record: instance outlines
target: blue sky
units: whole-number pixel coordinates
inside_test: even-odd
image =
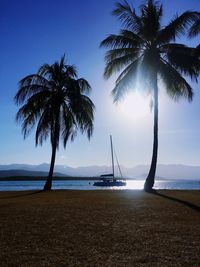
[[[57,156],[56,163],[72,166],[102,165],[110,163],[109,146],[109,134],[112,133],[115,147],[120,163],[128,167],[134,166],[138,164],[149,164],[151,160],[152,146],[152,137],[153,117],[149,110],[149,99],[144,95],[128,95],[120,105],[114,105],[110,93],[114,85],[114,77],[105,81],[103,77],[105,50],[99,48],[99,43],[109,34],[118,32],[120,25],[111,14],[115,0],[75,0],[71,1],[65,0],[52,1],[48,0],[1,0],[0,32],[1,36],[0,49],[0,79],[1,83],[0,96],[0,122],[1,126],[0,135],[0,164],[19,163],[37,164],[50,161],[51,149],[49,142],[44,143],[42,147],[35,148],[34,137],[34,132],[24,141],[21,132],[20,125],[15,124],[15,116],[17,108],[14,104],[13,99],[18,87],[19,80],[28,74],[35,73],[40,66],[45,63],[51,64],[65,53],[68,64],[75,64],[78,69],[79,77],[83,77],[89,81],[93,89],[91,97],[96,106],[94,134],[90,142],[83,136],[79,135],[73,143],[68,143],[65,151],[61,145]],[[164,90],[160,89],[159,126],[159,147],[158,162],[168,164],[172,163],[177,164],[200,165],[200,94],[199,85],[193,84],[195,96],[192,103],[188,103],[184,100],[175,103],[165,95]],[[200,10],[200,0],[193,0],[187,1],[177,0],[171,1],[163,0],[164,14],[163,24],[167,23],[174,16],[176,12],[180,13],[186,10]],[[192,46],[198,44],[198,39],[192,40],[178,40]],[[131,1],[136,9],[142,2],[137,0]]]

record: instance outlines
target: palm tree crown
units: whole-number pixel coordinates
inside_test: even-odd
[[[170,96],[176,99],[183,95],[190,100],[192,99],[192,89],[188,83],[181,74],[189,75],[193,79],[198,78],[199,64],[193,54],[194,48],[190,48],[183,44],[178,44],[174,42],[180,35],[185,33],[189,26],[196,22],[200,16],[200,12],[186,12],[179,16],[177,16],[165,27],[161,27],[161,20],[163,12],[163,6],[156,1],[148,0],[146,5],[140,6],[140,16],[136,14],[135,10],[125,1],[122,3],[117,3],[115,8],[112,13],[119,18],[124,27],[119,34],[111,34],[101,43],[101,47],[112,48],[105,55],[106,65],[104,74],[105,78],[109,78],[114,72],[122,71],[117,80],[113,93],[115,101],[119,100],[121,96],[125,93],[126,89],[133,88],[134,82],[139,81],[144,87],[144,81],[146,87],[151,90],[152,76],[154,72],[158,75],[158,78],[162,79],[165,85],[166,89]],[[130,88],[130,81],[132,83]]]
[[[70,65],[66,65],[64,55],[59,62],[55,62],[53,65],[45,64],[39,68],[38,73],[27,76],[19,82],[19,89],[15,97],[16,104],[21,106],[16,116],[17,122],[22,122],[22,131],[25,139],[35,125],[36,127],[35,139],[36,145],[41,144],[49,137],[52,145],[52,154],[54,157],[52,164],[52,169],[49,175],[51,180],[53,172],[56,151],[59,147],[59,140],[62,139],[65,148],[69,138],[73,141],[79,129],[82,133],[86,132],[89,139],[90,138],[93,130],[93,119],[94,105],[87,95],[90,92],[91,88],[88,82],[84,78],[77,79],[77,72],[75,67]]]
[[[181,97],[185,97],[191,102],[193,94],[191,86],[187,81],[184,76],[189,76],[196,81],[200,70],[200,64],[195,55],[195,49],[179,43],[175,43],[176,39],[187,32],[188,28],[193,25],[196,25],[200,17],[200,12],[195,12],[187,11],[180,15],[173,18],[168,25],[163,27],[161,23],[163,12],[163,6],[157,1],[149,0],[145,2],[147,3],[140,6],[140,14],[138,15],[135,10],[131,7],[127,1],[117,2],[115,8],[112,13],[115,16],[121,21],[123,27],[118,34],[112,34],[102,41],[100,47],[110,48],[105,56],[106,64],[104,74],[105,78],[109,78],[113,73],[121,71],[117,79],[112,93],[115,101],[119,101],[128,90],[136,88],[140,89],[145,88],[153,95],[154,101],[154,140],[155,142],[158,120],[158,101],[157,97],[160,81],[164,85],[169,96],[176,100]],[[156,166],[157,156],[157,150],[155,144],[154,163]],[[151,175],[154,180],[155,172],[155,166]]]

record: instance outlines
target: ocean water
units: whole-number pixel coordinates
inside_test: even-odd
[[[99,187],[93,186],[94,181],[73,180],[69,180],[67,181],[53,181],[53,184],[52,188],[55,189],[61,189],[84,190],[128,190],[134,190],[143,189],[144,181],[142,180],[128,180],[126,186],[116,187]],[[155,184],[154,189],[161,189],[182,190],[200,190],[200,181],[194,180],[159,180],[155,182]],[[45,181],[0,181],[0,191],[14,191],[35,190],[42,190],[44,185]]]

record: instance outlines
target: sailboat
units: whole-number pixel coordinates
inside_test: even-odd
[[[104,186],[108,187],[119,186],[125,186],[126,184],[126,183],[123,178],[123,180],[118,179],[115,177],[114,162],[113,147],[112,136],[110,135],[111,154],[112,162],[112,173],[108,174],[101,175],[100,178],[101,181],[94,182],[93,186]],[[119,164],[118,163],[118,167],[121,175],[122,176]]]

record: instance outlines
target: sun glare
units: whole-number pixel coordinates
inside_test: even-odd
[[[118,104],[118,108],[123,115],[127,118],[131,120],[136,119],[134,120],[138,120],[146,116],[150,111],[149,102],[149,98],[146,97],[142,95],[137,92],[133,92],[126,95]]]

